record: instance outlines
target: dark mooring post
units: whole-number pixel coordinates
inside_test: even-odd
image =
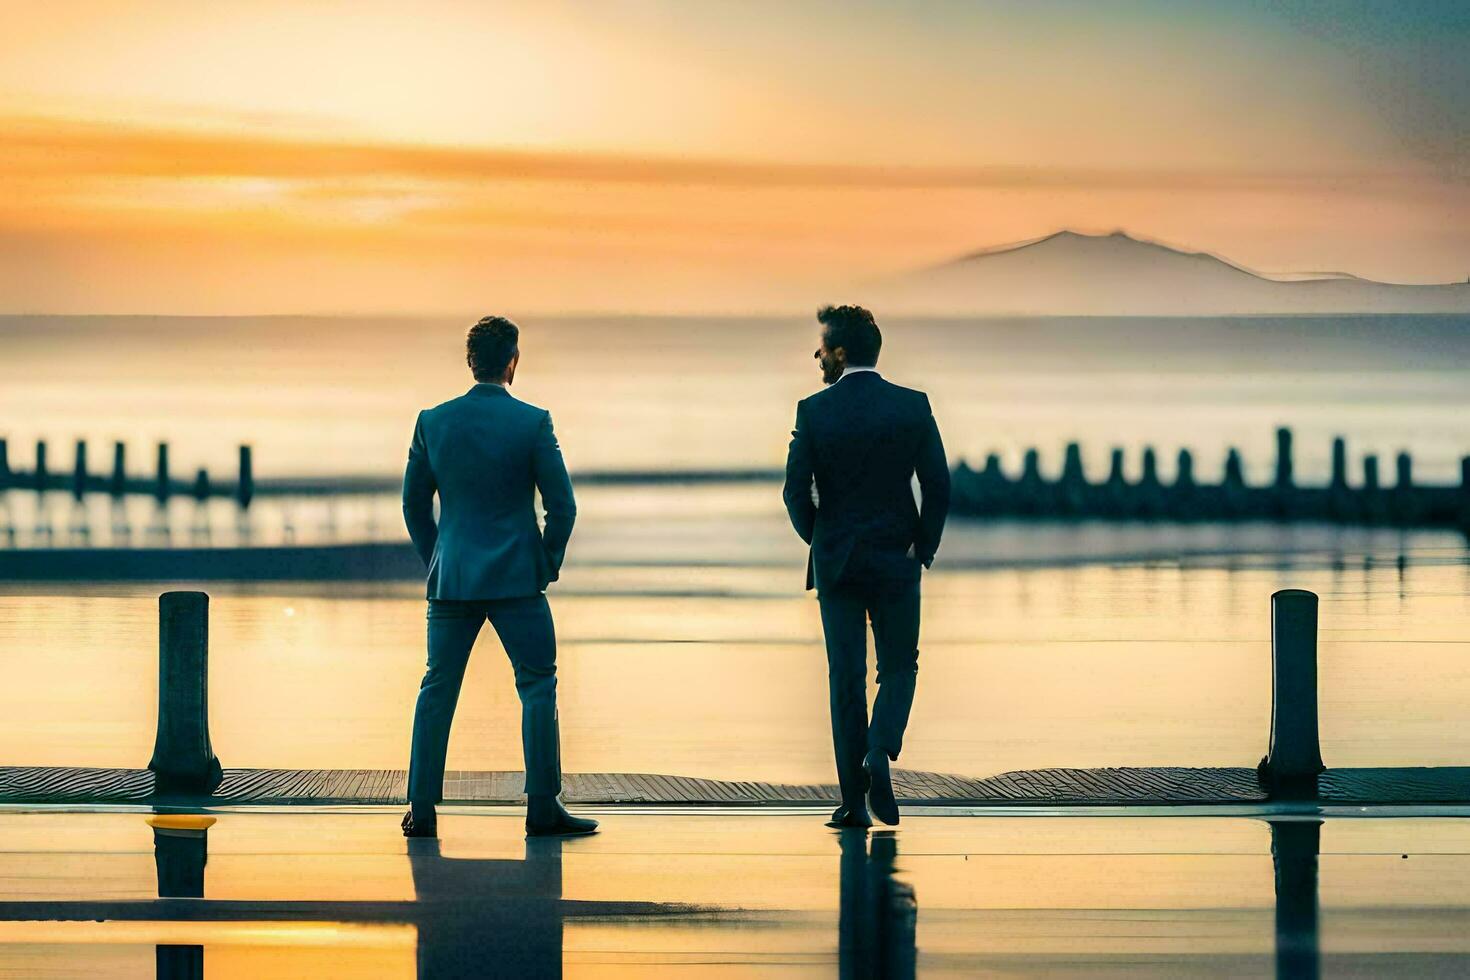
[[[237,501],[241,507],[248,507],[253,497],[254,488],[253,481],[253,471],[252,448],[248,445],[240,445],[239,450],[239,473],[236,491]]]
[[[200,468],[197,472],[193,487],[192,493],[196,500],[203,501],[207,499],[211,493],[211,485],[206,468]]]
[[[1459,525],[1465,533],[1470,534],[1470,455],[1461,459],[1461,479],[1459,517]],[[0,446],[0,464],[3,464],[3,446]]]
[[[120,497],[126,493],[126,445],[118,440],[114,445],[112,474],[108,492],[115,497]]]
[[[160,442],[157,447],[155,497],[160,501],[166,501],[171,493],[171,486],[169,474],[169,444]]]
[[[1340,491],[1347,488],[1347,461],[1345,440],[1341,437],[1335,437],[1332,444],[1332,461],[1331,490]]]
[[[1317,798],[1317,777],[1325,768],[1321,757],[1318,724],[1316,635],[1318,612],[1318,595],[1305,590],[1287,589],[1272,594],[1272,712],[1269,751],[1261,766],[1262,782],[1272,799],[1309,800]]]
[[[38,440],[36,444],[33,480],[34,489],[39,492],[45,491],[48,485],[47,462],[47,446],[45,440]]]
[[[87,463],[87,445],[85,440],[78,439],[76,443],[74,461],[74,468],[72,484],[72,492],[75,499],[81,500],[87,489],[88,474]]]
[[[11,482],[11,472],[8,457],[8,443],[6,439],[0,437],[0,491],[8,488]]]
[[[1292,436],[1290,428],[1281,427],[1276,430],[1277,454],[1274,486],[1279,490],[1286,490],[1291,488],[1293,483]]]
[[[1070,442],[1065,446],[1064,460],[1058,488],[1058,504],[1063,513],[1074,514],[1083,512],[1086,501],[1087,484],[1080,449],[1080,445],[1076,442]]]
[[[155,775],[155,792],[161,794],[207,795],[222,779],[221,766],[211,746],[208,723],[208,594],[182,591],[161,594],[159,604],[159,703],[157,734],[153,756],[148,767]]]

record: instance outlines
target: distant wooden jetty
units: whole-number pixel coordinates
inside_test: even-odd
[[[1470,533],[1470,457],[1462,458],[1460,485],[1433,486],[1414,483],[1412,459],[1407,452],[1398,453],[1392,485],[1380,481],[1378,458],[1370,454],[1362,460],[1362,479],[1355,484],[1349,480],[1346,440],[1340,437],[1333,442],[1331,478],[1326,486],[1304,486],[1296,483],[1291,429],[1278,429],[1274,477],[1268,485],[1250,485],[1245,482],[1240,454],[1233,448],[1228,451],[1221,482],[1208,484],[1196,480],[1193,454],[1186,449],[1178,453],[1175,480],[1166,484],[1159,478],[1157,455],[1151,447],[1143,451],[1139,478],[1131,481],[1124,477],[1124,454],[1120,448],[1112,451],[1108,475],[1100,482],[1091,481],[1084,472],[1080,446],[1074,442],[1066,446],[1061,473],[1055,480],[1041,476],[1038,450],[1027,450],[1018,478],[1003,472],[998,454],[990,454],[979,471],[961,463],[954,472],[952,511],[956,515],[1131,520],[1206,521],[1277,520],[1431,527],[1459,527]]]
[[[175,497],[202,500],[217,497],[234,498],[241,507],[248,507],[257,496],[325,496],[339,494],[398,493],[402,478],[396,474],[369,474],[258,478],[255,473],[252,446],[242,444],[238,448],[238,466],[231,478],[221,479],[200,467],[191,478],[179,478],[171,468],[171,448],[165,441],[155,445],[153,473],[129,472],[126,443],[114,442],[110,471],[92,472],[88,466],[89,454],[87,441],[76,440],[71,471],[53,468],[47,441],[37,440],[33,467],[29,470],[11,468],[8,441],[0,437],[0,491],[14,489],[44,492],[65,491],[80,501],[86,494],[101,493],[114,497],[147,496],[164,503]],[[620,485],[691,483],[701,484],[767,482],[779,479],[782,471],[764,468],[731,468],[727,469],[583,471],[573,475],[579,484]]]

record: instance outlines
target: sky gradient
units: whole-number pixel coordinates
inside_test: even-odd
[[[1265,272],[1342,271],[1403,283],[1463,280],[1470,272],[1470,7],[1453,2],[834,4],[140,3],[0,3],[0,311],[161,313],[547,311],[783,311],[844,294],[866,279],[1066,227],[1128,232],[1215,252]]]

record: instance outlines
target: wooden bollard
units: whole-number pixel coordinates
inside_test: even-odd
[[[208,722],[208,594],[200,592],[165,592],[159,598],[159,703],[157,733],[153,755],[148,767],[155,775],[155,793],[207,795],[222,781],[222,769],[211,745]]]
[[[204,501],[209,497],[211,492],[211,487],[207,469],[201,467],[197,472],[193,487],[192,494],[197,501]]]
[[[1412,459],[1408,452],[1404,451],[1397,454],[1395,484],[1392,493],[1393,518],[1399,523],[1406,524],[1413,523],[1421,516],[1419,502],[1414,491],[1412,472]]]
[[[1339,521],[1348,521],[1358,517],[1359,503],[1348,485],[1347,470],[1347,455],[1346,442],[1343,437],[1334,437],[1332,445],[1332,470],[1327,496],[1327,508],[1329,516]]]
[[[1366,520],[1376,523],[1384,520],[1386,516],[1386,503],[1382,496],[1379,469],[1379,461],[1376,455],[1370,454],[1363,458],[1363,486],[1359,496],[1362,513]]]
[[[1460,494],[1459,523],[1462,530],[1470,535],[1470,455],[1461,459],[1461,483]]]
[[[1268,505],[1271,513],[1278,517],[1285,517],[1293,514],[1296,509],[1296,495],[1294,491],[1294,465],[1292,453],[1292,433],[1289,428],[1281,427],[1276,430],[1277,452],[1275,473]]]
[[[1195,485],[1192,455],[1188,449],[1180,449],[1177,457],[1176,468],[1175,487],[1193,489]]]
[[[1272,711],[1269,749],[1259,768],[1263,783],[1272,799],[1305,800],[1317,797],[1317,777],[1325,767],[1321,758],[1318,723],[1316,635],[1318,612],[1318,595],[1305,590],[1287,589],[1272,594]]]
[[[1049,503],[1046,487],[1039,468],[1039,451],[1032,447],[1024,453],[1022,473],[1012,495],[1012,499],[1015,509],[1021,513],[1032,514],[1046,514]]]
[[[1140,477],[1137,486],[1137,503],[1139,512],[1147,517],[1157,516],[1164,508],[1162,486],[1158,476],[1157,463],[1157,456],[1154,449],[1150,446],[1143,449]]]
[[[8,443],[6,439],[0,437],[0,491],[9,487],[12,477],[8,457]]]
[[[113,469],[108,492],[115,497],[122,497],[126,492],[127,487],[126,478],[126,445],[120,441],[115,441],[113,449]]]
[[[1294,472],[1292,453],[1292,433],[1289,428],[1281,427],[1276,430],[1277,452],[1274,486],[1279,490],[1283,490],[1291,488],[1293,484]]]
[[[1230,448],[1227,453],[1224,469],[1223,483],[1227,488],[1238,489],[1244,486],[1243,466],[1239,452],[1236,448]]]
[[[72,483],[72,492],[75,499],[81,500],[86,492],[88,479],[87,458],[87,445],[85,441],[79,439],[76,443],[74,459],[74,467]]]
[[[169,473],[169,447],[167,443],[160,442],[157,447],[155,497],[161,502],[166,501],[171,494],[172,490]]]
[[[1075,515],[1082,512],[1086,509],[1087,484],[1079,444],[1071,441],[1065,446],[1064,459],[1058,490],[1058,503],[1063,513]]]
[[[45,491],[48,487],[49,479],[47,471],[47,443],[43,440],[38,440],[36,444],[34,471],[32,475],[34,489],[39,492]]]
[[[1002,468],[999,453],[990,452],[987,456],[978,483],[985,503],[982,513],[1007,513],[1012,503],[1011,481],[1007,478]]]
[[[1195,480],[1192,453],[1187,449],[1180,449],[1177,455],[1175,477],[1166,497],[1169,512],[1173,517],[1186,519],[1197,516],[1199,491]]]
[[[242,444],[239,448],[238,482],[236,489],[236,495],[237,501],[241,507],[248,507],[253,497],[254,488],[253,473],[252,446]]]

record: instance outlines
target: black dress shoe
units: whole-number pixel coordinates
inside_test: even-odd
[[[401,824],[403,836],[407,838],[437,838],[437,816],[431,811],[427,814],[421,813],[416,816],[415,812],[412,808],[405,813]]]
[[[868,803],[874,815],[886,824],[897,825],[900,821],[898,806],[893,792],[888,757],[882,750],[875,750],[867,755],[864,761],[864,768],[868,782]]]
[[[862,805],[850,806],[844,803],[834,811],[826,826],[836,828],[868,828],[873,826],[866,807]]]
[[[599,824],[596,820],[572,816],[563,806],[557,796],[536,794],[528,797],[526,824],[527,837],[572,836],[588,835],[597,832]]]

